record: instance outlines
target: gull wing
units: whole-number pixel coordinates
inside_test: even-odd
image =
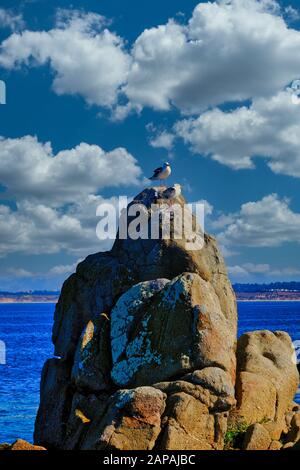
[[[152,177],[148,178],[150,179],[154,179],[158,177],[158,176],[161,172],[162,170],[163,172],[163,168],[162,167],[158,167],[160,168],[155,169]]]
[[[156,169],[155,168],[153,176],[156,176],[154,177],[158,176],[158,174],[162,172],[163,168],[161,167],[160,167]]]

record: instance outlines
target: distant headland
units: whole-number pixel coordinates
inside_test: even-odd
[[[294,281],[289,282],[275,282],[266,284],[250,283],[238,283],[232,285],[238,301],[300,301],[300,282]],[[0,291],[0,303],[57,303],[61,291],[35,290],[33,291],[29,291],[19,291],[15,292],[7,291]]]
[[[4,291],[0,291],[0,303],[56,303],[60,295],[60,291],[54,291],[39,290],[35,291],[22,291],[16,292]]]

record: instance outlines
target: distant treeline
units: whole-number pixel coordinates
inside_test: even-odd
[[[40,290],[37,290],[33,291],[20,291],[16,292],[6,291],[0,291],[0,296],[29,296],[27,295],[34,296],[45,296],[52,295],[56,296],[60,294],[60,291],[54,291]]]
[[[233,288],[236,293],[249,293],[253,292],[260,293],[266,292],[283,290],[288,291],[295,291],[300,292],[300,282],[277,282],[266,284],[259,284],[255,283],[251,284],[245,284],[237,283],[233,285]],[[11,296],[59,296],[60,291],[35,290],[33,291],[24,291],[16,292],[4,291],[0,291],[0,297]]]
[[[266,284],[243,284],[237,283],[233,285],[234,292],[248,292],[246,293],[255,292],[266,292],[283,290],[290,291],[300,291],[300,282],[277,282]]]

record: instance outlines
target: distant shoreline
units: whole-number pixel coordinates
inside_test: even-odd
[[[0,304],[56,304],[58,301],[58,299],[44,301],[42,300],[32,300],[28,301],[24,300],[25,301],[19,300],[4,300],[3,302],[0,298]],[[252,302],[282,302],[300,302],[300,299],[237,299],[237,302],[249,303]]]
[[[300,302],[300,299],[237,299],[238,302]]]
[[[56,303],[58,302],[58,298],[48,299],[39,298],[33,299],[35,298],[25,299],[21,299],[16,298],[16,299],[5,298],[1,299],[0,297],[0,304],[39,304]]]
[[[58,302],[55,300],[43,301],[39,300],[35,301],[1,301],[0,299],[0,304],[55,304]]]

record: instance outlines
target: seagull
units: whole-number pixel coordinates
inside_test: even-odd
[[[149,178],[149,179],[153,181],[156,180],[164,180],[168,178],[170,176],[171,172],[171,168],[169,163],[167,162],[165,162],[162,167],[160,167],[154,170],[153,176]]]
[[[181,185],[179,184],[174,184],[173,186],[168,188],[164,191],[163,190],[162,197],[163,199],[167,199],[170,200],[175,198],[181,195]]]

